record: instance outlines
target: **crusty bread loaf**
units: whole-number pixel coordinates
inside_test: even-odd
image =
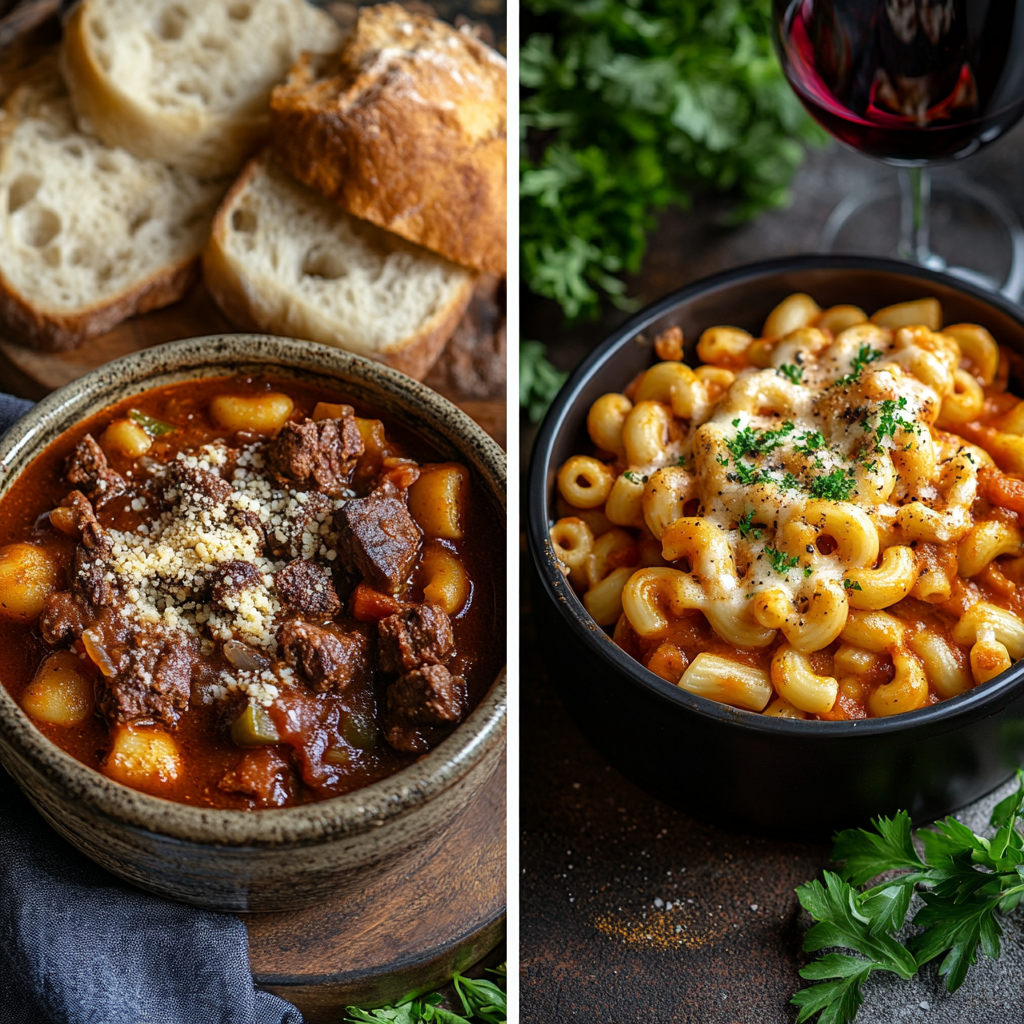
[[[502,276],[506,270],[506,66],[501,56],[470,34],[392,4],[360,9],[355,29],[334,58],[303,57],[271,97],[274,154],[294,176],[356,215],[464,265]]]
[[[49,350],[65,350],[109,329],[128,316],[159,308],[180,298],[197,276],[199,256],[224,185],[204,183],[154,161],[143,161],[79,132],[54,58],[44,60],[9,98],[0,115],[0,318],[15,340]]]
[[[475,274],[347,213],[291,178],[265,153],[250,162],[221,205],[203,258],[206,286],[227,316],[239,327],[317,341],[380,360],[420,379],[428,371],[455,327],[471,296]]]
[[[269,130],[269,94],[304,49],[335,51],[341,42],[341,30],[329,15],[302,0],[84,0],[66,19],[61,63],[78,115],[109,145],[122,147],[140,157],[157,159],[205,178],[235,173],[261,143]]]

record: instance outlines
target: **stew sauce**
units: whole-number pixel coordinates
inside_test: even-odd
[[[226,808],[286,807],[349,792],[398,771],[441,741],[482,697],[503,662],[501,537],[495,519],[466,469],[440,461],[422,440],[321,388],[273,378],[215,378],[172,385],[128,398],[64,432],[23,473],[0,504],[0,648],[4,683],[46,736],[84,764],[144,791],[183,803]]]

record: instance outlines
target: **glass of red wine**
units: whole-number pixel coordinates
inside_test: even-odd
[[[988,216],[988,231],[1003,230],[1008,258],[997,275],[992,273],[992,239],[984,238],[982,246],[971,244],[969,230],[956,233],[956,225],[946,225],[954,241],[945,248],[964,266],[951,266],[933,249],[930,222],[931,183],[928,165],[965,158],[1000,137],[1024,115],[1024,0],[773,0],[775,44],[787,79],[808,111],[831,135],[857,151],[899,167],[900,233],[896,255],[935,269],[944,269],[1018,299],[1024,288],[1024,233],[1011,210],[995,194],[970,183],[943,189],[945,212],[975,222]],[[870,226],[870,216],[883,217],[893,189],[885,184],[848,198],[833,212],[823,232],[822,247],[832,250],[851,226],[863,237],[885,238],[887,225]],[[983,269],[971,261],[973,255],[982,256]]]

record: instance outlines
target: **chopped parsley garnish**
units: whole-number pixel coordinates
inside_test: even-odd
[[[900,430],[918,430],[918,425],[912,421],[908,421],[899,412],[907,407],[907,400],[905,396],[901,396],[898,400],[883,400],[879,407],[879,419],[876,431],[877,438],[881,440],[886,437],[892,438]]]
[[[630,482],[636,484],[645,484],[649,481],[647,475],[642,475],[630,470],[626,470],[622,475]]]
[[[790,556],[770,546],[766,546],[764,550],[773,569],[779,574],[784,575],[791,569],[797,567],[799,563],[799,559],[794,556]]]
[[[811,576],[813,572],[813,567],[809,566],[806,566],[803,571],[804,578],[807,578]]]
[[[874,349],[869,344],[861,344],[857,354],[852,361],[850,373],[836,381],[834,385],[843,386],[857,381],[864,369],[872,362],[881,358],[883,353]]]
[[[752,535],[755,540],[760,540],[762,535],[760,530],[754,529],[753,522],[755,514],[755,510],[750,510],[738,521],[738,527],[741,537],[746,538]]]
[[[685,465],[686,459],[686,455],[677,455],[676,466],[681,466]]]
[[[863,468],[869,472],[874,471],[877,465],[877,460],[873,460],[869,462],[865,460],[862,463]]]
[[[782,490],[800,490],[800,484],[798,478],[791,473],[787,472],[784,475],[782,480],[779,485]]]
[[[729,460],[727,456],[722,455],[716,458],[719,465],[724,466],[728,466]]]
[[[799,436],[798,442],[795,447],[797,451],[807,454],[827,448],[827,442],[823,435],[820,431],[811,431]]]
[[[862,591],[862,587],[858,582],[849,580],[850,579],[844,579],[843,584],[845,590],[851,590]]]
[[[761,430],[748,426],[738,431],[735,437],[726,443],[734,459],[738,460],[743,456],[749,454],[756,455],[770,453],[782,445],[783,439],[795,429],[795,425],[790,421],[786,421],[776,430]],[[732,421],[737,425],[739,420]]]
[[[812,497],[835,501],[847,501],[854,490],[855,482],[851,471],[837,468],[825,476],[816,477],[811,483],[810,492]]]
[[[803,376],[804,368],[793,364],[782,364],[776,372],[786,377],[794,384],[801,384]]]
[[[737,461],[735,469],[735,473],[731,474],[739,482],[748,486],[761,483],[767,480],[766,474],[745,462],[741,461]]]

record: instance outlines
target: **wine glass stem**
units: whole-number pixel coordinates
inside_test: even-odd
[[[927,267],[933,260],[929,242],[930,216],[930,174],[926,168],[914,167],[899,170],[901,201],[901,234],[898,250],[899,257]]]

